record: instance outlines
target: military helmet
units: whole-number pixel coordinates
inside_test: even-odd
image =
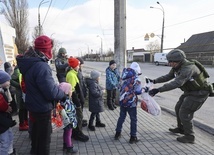
[[[60,48],[58,52],[59,55],[64,54],[66,54],[67,53],[65,48]]]
[[[170,62],[179,62],[185,59],[186,59],[186,55],[185,54],[182,50],[178,49],[175,49],[171,51],[166,55],[167,60]]]

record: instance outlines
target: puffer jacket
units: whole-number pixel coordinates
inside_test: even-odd
[[[12,126],[12,117],[10,113],[6,112],[6,111],[8,108],[9,107],[6,95],[2,92],[5,92],[1,89],[3,88],[0,88],[0,134],[5,132],[7,130]]]
[[[119,100],[120,106],[127,107],[131,107],[129,108],[136,107],[137,105],[138,99],[137,95],[140,95],[142,92],[143,86],[142,88],[141,82],[139,78],[137,73],[133,69],[129,68],[124,68],[122,74],[121,79],[122,77],[122,84],[120,90],[120,102]]]
[[[112,90],[117,88],[119,83],[120,78],[119,73],[117,69],[112,70],[110,67],[107,67],[106,70],[106,89],[108,90]]]
[[[98,83],[98,81],[90,78],[86,78],[85,81],[86,79],[86,83],[89,93],[89,111],[95,113],[103,112],[104,110],[104,104],[103,93],[103,89]]]
[[[65,96],[64,92],[56,85],[54,80],[52,76],[52,71],[45,58],[41,57],[32,56],[28,56],[24,55],[26,56],[17,56],[17,63],[20,71],[24,79],[26,88],[26,99],[25,97],[26,108],[31,112],[39,112],[37,113],[47,112],[53,109],[53,105],[52,103],[53,101],[57,101],[63,99]],[[33,53],[28,55],[34,55],[35,51],[32,49],[30,49],[29,53]]]

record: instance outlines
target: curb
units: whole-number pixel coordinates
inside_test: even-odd
[[[201,129],[210,134],[214,135],[214,128],[197,120],[198,119],[194,119],[193,121],[195,126]],[[161,110],[162,110],[176,117],[176,115],[174,111],[168,108],[161,106]]]

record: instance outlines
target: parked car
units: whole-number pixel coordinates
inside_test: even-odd
[[[168,62],[166,57],[167,53],[155,53],[154,56],[154,62],[156,66],[161,65],[159,64],[164,65],[168,65]]]

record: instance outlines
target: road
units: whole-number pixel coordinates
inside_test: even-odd
[[[214,127],[214,120],[213,122],[214,116],[214,108],[213,97],[209,97],[201,108],[201,109],[196,112],[194,116],[194,120],[203,124],[204,125],[209,128],[210,127],[212,131],[210,131],[213,135]],[[174,108],[177,101],[182,92],[180,89],[176,89],[171,91],[160,93],[159,93],[155,96],[155,100],[158,102],[161,107],[168,109],[171,111],[174,111]],[[148,63],[139,63],[143,73],[140,77],[142,81],[146,81],[143,79],[146,77],[153,79],[162,75],[166,74],[170,70],[170,66],[155,66],[154,64]],[[99,70],[103,75],[105,74],[105,70],[108,65],[108,62],[90,62],[86,61],[83,69],[86,68]],[[209,68],[205,67],[210,75],[209,81],[214,83],[214,71],[213,73],[214,68]],[[105,78],[101,78],[101,85],[102,83],[105,88]],[[161,85],[163,84],[157,84],[153,86],[157,88]],[[128,66],[130,65],[129,63]]]

